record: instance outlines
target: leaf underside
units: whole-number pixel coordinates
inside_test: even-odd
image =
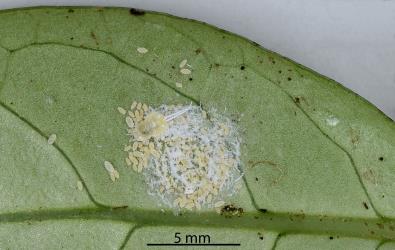
[[[183,234],[210,235],[211,243],[241,243],[241,249],[391,249],[395,248],[395,176],[395,127],[393,122],[365,100],[335,82],[244,39],[201,23],[155,13],[145,13],[119,8],[33,8],[0,12],[0,119],[0,249],[119,249],[164,249],[172,247],[147,247],[146,243],[173,243],[175,231]],[[241,191],[227,202],[244,209],[241,216],[223,216],[211,210],[185,212],[176,217],[172,211],[159,205],[153,196],[148,195],[143,178],[125,165],[122,149],[127,142],[123,117],[116,111],[117,106],[128,107],[134,99],[151,105],[201,103],[205,109],[213,107],[238,121],[238,126],[242,132],[242,164],[245,174]],[[102,165],[105,160],[110,160],[120,173],[120,179],[112,183]],[[185,58],[192,67],[192,75],[180,74],[178,65]],[[58,135],[55,144],[49,145],[46,139],[52,134]],[[148,48],[147,54],[137,53],[139,47]],[[84,184],[81,192],[76,186],[80,180]],[[182,82],[183,88],[176,87],[175,82]],[[195,246],[190,249],[204,248]]]

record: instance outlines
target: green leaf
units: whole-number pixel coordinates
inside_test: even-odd
[[[209,235],[212,243],[240,243],[242,249],[393,249],[395,242],[395,127],[395,123],[366,101],[335,82],[237,36],[197,22],[155,13],[137,13],[126,9],[106,8],[34,8],[0,12],[0,169],[0,249],[118,249],[163,249],[167,247],[147,247],[146,243],[173,243],[177,232],[183,235]],[[117,107],[128,107],[134,99],[151,105],[201,103],[207,108],[213,107],[234,118],[243,132],[242,161],[245,174],[241,191],[228,202],[244,210],[241,216],[225,216],[208,209],[174,215],[172,210],[161,207],[155,198],[147,194],[147,187],[141,175],[126,167],[122,148],[126,141],[124,120],[117,111]],[[120,179],[112,183],[102,165],[105,160],[111,161],[120,173]],[[185,58],[193,67],[192,75],[180,75],[178,65]],[[55,144],[49,145],[46,139],[52,134],[58,135]],[[149,51],[142,55],[136,51],[141,46]],[[176,87],[176,82],[182,82],[183,88]]]

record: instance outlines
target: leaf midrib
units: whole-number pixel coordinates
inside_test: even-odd
[[[15,223],[20,222],[74,220],[106,220],[133,223],[140,226],[182,226],[222,228],[232,228],[252,230],[259,229],[271,230],[286,233],[328,234],[343,236],[378,239],[383,240],[390,239],[394,241],[395,237],[389,226],[394,224],[395,220],[370,219],[362,218],[318,216],[306,216],[302,214],[278,213],[246,212],[242,216],[226,217],[213,212],[208,212],[194,213],[190,212],[179,215],[174,215],[172,211],[164,212],[153,210],[147,210],[128,208],[85,208],[83,209],[68,209],[46,210],[6,213],[0,214],[0,223]]]

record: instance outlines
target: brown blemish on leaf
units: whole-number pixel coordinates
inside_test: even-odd
[[[260,240],[263,240],[264,238],[262,233],[260,232],[257,233],[257,234]]]
[[[293,216],[295,219],[304,220],[306,216],[303,210],[301,210],[299,214],[294,214]]]
[[[350,140],[353,145],[354,148],[359,142],[360,140],[360,131],[352,128],[350,128],[349,132],[350,136]]]
[[[112,210],[126,209],[129,207],[126,205],[122,206],[113,207]]]
[[[197,55],[201,53],[203,51],[201,50],[203,49],[199,48],[195,50],[195,54]]]
[[[296,104],[298,104],[298,105],[302,103],[302,102],[309,106],[309,104],[306,99],[302,96],[295,96],[293,99]]]
[[[225,205],[222,207],[221,208],[220,214],[226,216],[224,217],[229,218],[235,216],[240,217],[242,216],[244,212],[243,208],[234,206],[235,205],[230,204],[229,205]]]
[[[130,14],[134,16],[140,16],[145,15],[145,12],[144,11],[133,8],[132,7],[129,11]]]
[[[92,30],[90,34],[90,35],[95,42],[97,46],[99,45],[96,35]]]
[[[363,179],[375,185],[377,185],[379,182],[379,177],[373,169],[369,168],[369,169],[364,170],[361,175]]]
[[[251,165],[250,168],[253,168],[260,164],[268,165],[273,167],[279,171],[280,173],[279,177],[272,181],[272,185],[276,185],[281,180],[284,175],[284,172],[282,167],[274,162],[273,162],[269,160],[263,160],[259,161],[255,161],[257,162],[251,161],[247,162]]]
[[[380,223],[376,223],[376,224],[380,229],[384,229],[384,225]]]
[[[269,63],[270,61],[273,65],[274,64],[276,63],[273,57],[271,56],[268,57]]]

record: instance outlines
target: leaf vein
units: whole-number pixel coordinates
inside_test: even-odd
[[[57,150],[68,163],[71,167],[77,176],[80,181],[81,181],[86,193],[91,201],[93,203],[98,207],[104,208],[108,208],[109,207],[96,201],[90,192],[84,180],[78,170],[74,164],[64,151],[55,143],[52,146]],[[0,106],[1,106],[8,111],[14,115],[20,120],[24,123],[26,124],[32,129],[44,138],[47,138],[45,134],[37,127],[32,123],[25,118],[21,116],[15,111],[1,101],[0,102]]]
[[[354,160],[350,153],[342,146],[332,138],[320,128],[320,127],[308,113],[299,105],[295,103],[293,98],[291,94],[287,92],[284,88],[277,84],[272,80],[268,77],[259,72],[252,68],[250,69],[256,74],[260,76],[271,83],[271,84],[275,86],[285,94],[290,100],[305,116],[321,133],[326,138],[330,141],[343,152],[345,153],[351,164],[361,186],[374,212],[378,217],[383,218],[384,218],[384,216],[378,212],[373,203],[359,173]]]

